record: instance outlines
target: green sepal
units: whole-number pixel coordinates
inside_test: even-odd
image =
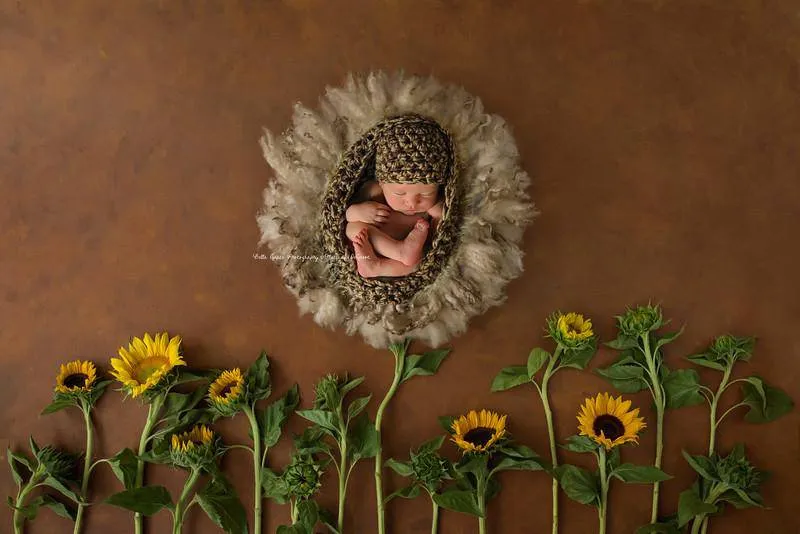
[[[145,487],[130,489],[114,494],[107,498],[104,503],[120,507],[147,516],[151,516],[165,508],[173,510],[174,508],[170,495],[166,488],[162,486],[145,486]]]
[[[201,490],[196,493],[195,498],[200,506],[215,524],[228,534],[247,534],[248,530],[247,521],[247,514],[233,487],[221,474],[217,474]]]
[[[553,472],[565,494],[572,499],[582,504],[598,506],[600,499],[600,483],[597,475],[585,469],[569,464],[559,465]]]
[[[491,391],[496,392],[508,390],[523,384],[530,382],[528,367],[521,365],[517,365],[503,368],[493,380],[491,386]]]
[[[698,373],[692,369],[678,369],[669,372],[663,380],[662,385],[666,394],[666,407],[672,409],[695,405],[703,403],[705,399],[700,392],[700,383]]]
[[[439,349],[426,352],[421,355],[413,354],[406,357],[401,375],[400,384],[415,376],[429,376],[435,374],[438,370],[444,359],[448,356],[450,349]]]
[[[483,517],[478,504],[474,491],[464,490],[450,490],[442,493],[433,495],[433,500],[442,508],[479,517]]]

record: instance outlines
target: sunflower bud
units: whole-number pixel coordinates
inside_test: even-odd
[[[625,314],[617,317],[619,328],[622,334],[631,337],[636,338],[647,333],[658,329],[665,324],[664,322],[661,310],[658,305],[654,306],[648,305],[626,310]]]
[[[426,450],[418,455],[412,454],[411,461],[411,467],[413,471],[415,479],[425,486],[430,493],[437,491],[442,481],[449,478],[447,466],[447,461],[439,456],[435,451],[430,450]]]
[[[244,404],[244,378],[239,368],[223,371],[209,387],[208,394],[209,400],[213,410],[225,417],[229,417],[234,415],[240,411]]]
[[[591,320],[584,318],[583,315],[571,312],[566,314],[558,312],[547,318],[547,325],[548,335],[564,348],[574,350],[580,350],[590,344],[594,335]]]
[[[314,404],[316,409],[325,409],[334,410],[338,407],[340,398],[339,387],[339,379],[337,375],[333,374],[329,374],[320,380],[315,387],[315,399]]]
[[[738,360],[742,360],[746,361],[750,359],[755,342],[754,338],[750,337],[738,337],[730,335],[723,335],[716,338],[710,346],[706,357],[714,361],[732,364]]]
[[[59,450],[51,446],[44,446],[36,452],[36,457],[40,471],[60,480],[72,480],[76,464],[76,459],[74,455]]]
[[[284,480],[289,490],[290,494],[301,500],[309,499],[321,488],[321,466],[315,462],[313,458],[309,456],[295,456],[283,475]]]
[[[202,468],[210,466],[221,452],[220,441],[213,431],[204,425],[196,425],[191,430],[178,434],[173,434],[171,438],[170,457],[173,464],[184,468]]]
[[[746,491],[758,488],[762,478],[761,472],[748,461],[741,447],[737,447],[732,453],[725,457],[718,460],[716,466],[718,475],[721,481],[732,487],[739,488]]]

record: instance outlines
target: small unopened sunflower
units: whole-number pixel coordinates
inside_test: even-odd
[[[477,411],[473,410],[467,414],[463,415],[452,423],[453,440],[463,453],[483,453],[488,451],[500,440],[506,435],[505,426],[507,415],[501,416],[494,412],[486,410]]]
[[[55,393],[64,394],[78,394],[90,392],[97,379],[97,371],[95,366],[92,362],[86,361],[76,360],[60,365],[60,371],[56,379]]]
[[[547,329],[549,336],[555,340],[558,344],[569,349],[581,349],[585,347],[591,342],[594,335],[591,320],[586,318],[580,314],[572,312],[564,314],[557,312],[547,318]]]
[[[615,398],[606,393],[601,393],[595,398],[586,399],[577,418],[579,423],[579,430],[581,435],[587,436],[608,450],[625,443],[630,442],[638,443],[638,434],[645,426],[644,419],[638,416],[639,408],[631,410],[631,401],[623,401],[622,397]]]
[[[174,367],[186,365],[180,354],[181,336],[169,337],[167,333],[160,333],[153,338],[147,333],[142,339],[134,337],[126,350],[123,346],[119,350],[119,357],[110,359],[113,369],[112,374],[123,386],[132,397],[136,397],[153,389]]]
[[[208,427],[204,425],[196,425],[190,431],[172,435],[171,442],[170,455],[174,464],[184,467],[201,467],[213,461],[217,454],[217,438],[214,432]]]
[[[224,415],[230,416],[238,411],[239,404],[242,399],[244,388],[244,376],[238,367],[233,369],[224,371],[218,377],[209,387],[208,396],[214,408]]]

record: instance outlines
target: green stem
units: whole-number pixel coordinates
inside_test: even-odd
[[[486,521],[486,497],[485,497],[487,481],[485,479],[483,474],[479,475],[477,480],[476,497],[477,497],[479,510],[481,514],[478,519],[479,523],[479,534],[486,534],[487,530]]]
[[[601,486],[601,499],[598,507],[599,529],[599,534],[605,534],[607,521],[607,508],[609,481],[607,474],[607,464],[605,447],[601,446],[598,453],[598,458],[599,474]]]
[[[715,445],[718,422],[717,418],[718,404],[722,394],[727,386],[732,369],[731,367],[727,367],[724,372],[724,374],[719,386],[712,400],[710,411],[710,421],[709,444],[708,453],[710,457],[715,451]]]
[[[382,483],[382,447],[381,428],[383,415],[386,408],[393,397],[400,383],[402,373],[405,363],[405,350],[392,351],[395,357],[395,365],[393,381],[386,395],[378,408],[375,421],[375,427],[378,443],[377,453],[375,457],[375,484],[377,511],[378,534],[385,534],[385,510],[384,495]]]
[[[262,528],[262,493],[261,489],[262,483],[262,458],[260,432],[257,419],[252,407],[247,406],[243,410],[249,421],[253,438],[253,447],[252,451],[254,475],[254,518],[253,523],[254,527],[253,534],[261,534]]]
[[[542,385],[539,391],[542,402],[546,420],[550,447],[551,461],[554,470],[558,465],[557,450],[554,429],[553,416],[549,401],[549,392],[548,387],[549,381],[554,372],[554,365],[558,358],[559,346],[550,361],[543,375]],[[552,534],[557,534],[559,525],[558,480],[553,476],[552,485]]]
[[[649,332],[642,335],[644,346],[644,352],[648,367],[648,371],[652,385],[652,391],[654,398],[654,402],[656,409],[656,450],[654,466],[660,470],[662,464],[663,446],[663,429],[665,406],[665,399],[663,387],[659,376],[654,354],[651,353],[649,336]],[[660,483],[656,481],[653,485],[653,489],[651,513],[651,523],[656,523],[658,518],[659,499],[660,491]]]
[[[91,417],[91,407],[87,402],[81,406],[84,415],[86,434],[86,445],[84,461],[84,465],[80,496],[83,501],[88,501],[88,486],[92,465],[94,444],[93,427]],[[80,534],[82,527],[82,521],[86,505],[79,502],[74,527],[73,534]]]
[[[147,419],[140,438],[138,453],[137,470],[134,488],[139,488],[143,487],[145,462],[140,458],[146,451],[147,443],[151,432],[159,417],[164,400],[164,394],[154,397],[149,406]],[[135,534],[143,534],[144,530],[143,517],[141,513],[135,513],[134,518]]]
[[[432,517],[431,534],[438,534],[438,529],[439,507],[437,503],[432,499]]]
[[[181,533],[185,510],[184,507],[186,499],[200,476],[200,469],[193,468],[184,486],[180,496],[175,506],[173,532],[173,534],[179,534]]]
[[[39,485],[39,482],[44,478],[41,472],[34,472],[31,477],[22,489],[18,492],[13,515],[13,524],[15,534],[22,534],[25,521],[25,516],[19,512],[24,505],[25,501],[30,492]]]
[[[349,474],[347,470],[347,451],[346,428],[342,434],[342,440],[340,444],[340,463],[339,467],[338,504],[337,526],[339,534],[343,534],[344,514],[345,502],[347,486],[347,479],[349,478]]]

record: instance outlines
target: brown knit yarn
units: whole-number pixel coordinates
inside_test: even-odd
[[[433,120],[413,113],[386,119],[375,125],[346,150],[328,184],[322,207],[320,245],[328,260],[327,278],[329,284],[338,288],[347,301],[357,310],[363,309],[365,304],[388,304],[403,305],[422,289],[433,282],[447,263],[458,242],[461,222],[461,190],[457,172],[456,153],[451,136]],[[345,212],[354,194],[365,181],[377,178],[385,182],[443,184],[443,215],[432,240],[430,248],[420,261],[415,272],[403,277],[362,278],[357,272],[351,245],[345,234],[346,224]],[[374,164],[375,177],[370,173]]]

